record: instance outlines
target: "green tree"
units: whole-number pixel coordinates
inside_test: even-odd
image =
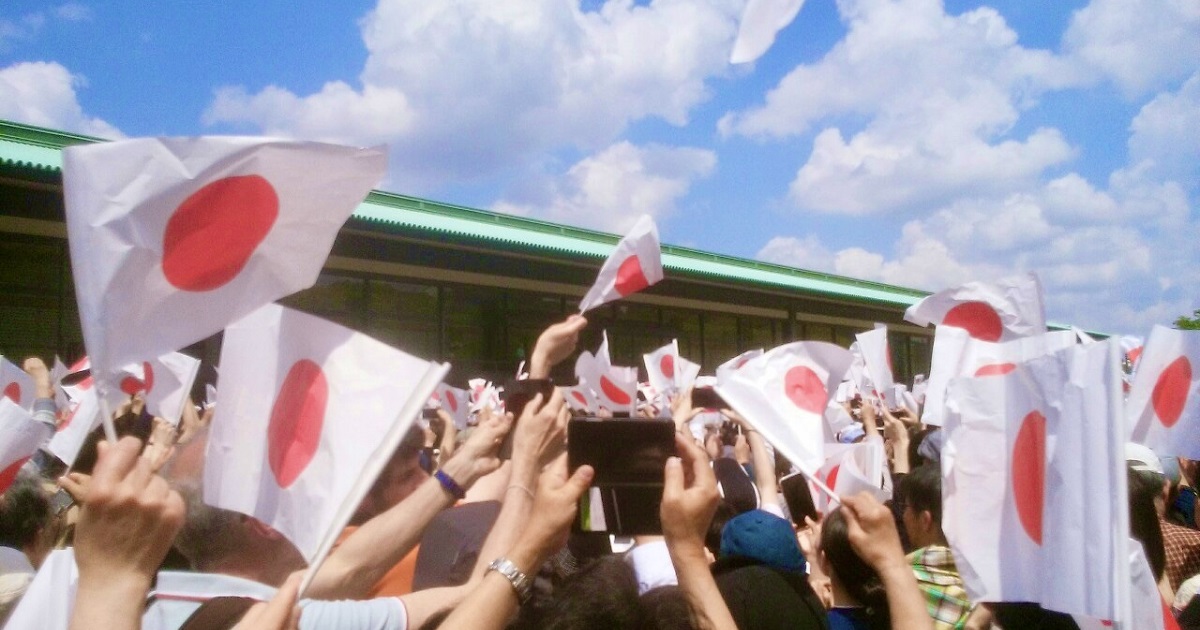
[[[1176,328],[1186,330],[1200,330],[1200,309],[1194,310],[1193,317],[1181,316],[1175,320],[1174,325]]]

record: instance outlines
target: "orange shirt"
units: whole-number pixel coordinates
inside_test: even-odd
[[[396,597],[408,594],[412,592],[413,579],[420,545],[418,544],[403,558],[384,575],[371,589],[368,598],[387,597]],[[358,526],[348,526],[341,533],[334,548],[338,546],[356,530]]]

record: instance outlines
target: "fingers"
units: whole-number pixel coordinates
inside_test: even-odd
[[[679,457],[669,457],[666,462],[664,472],[664,482],[663,503],[675,502],[684,491],[684,477],[682,461]]]
[[[234,630],[266,629],[275,630],[295,627],[295,623],[298,619],[298,611],[296,605],[299,586],[304,572],[297,572],[292,574],[269,602],[265,604],[257,604],[248,611],[236,626]]]
[[[581,495],[588,489],[594,476],[594,469],[588,465],[582,465],[573,473],[564,486],[564,489],[572,502],[578,501]]]
[[[72,472],[67,475],[59,479],[59,486],[66,490],[71,497],[78,503],[85,502],[87,485],[90,479],[88,475],[76,472]]]
[[[715,474],[712,469],[705,451],[697,445],[677,433],[675,437],[676,441],[676,448],[685,467],[685,474],[690,474],[694,485],[711,481],[715,485]]]
[[[126,437],[119,440],[115,445],[102,441],[97,444],[98,452],[97,462],[94,468],[92,483],[97,484],[115,484],[121,481],[137,463],[141,448],[141,441],[132,437]]]

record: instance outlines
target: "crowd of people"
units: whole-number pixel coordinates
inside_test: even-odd
[[[572,413],[560,390],[505,413],[482,408],[461,431],[444,409],[429,423],[414,423],[357,509],[334,549],[310,576],[304,556],[281,534],[252,517],[205,504],[202,491],[204,457],[213,410],[187,405],[178,428],[148,416],[136,395],[115,416],[120,441],[108,442],[97,429],[69,470],[43,450],[25,464],[0,499],[0,619],[21,624],[69,615],[71,628],[319,628],[336,630],[426,628],[618,628],[1025,629],[1078,627],[1072,617],[1028,604],[971,602],[942,529],[941,430],[920,424],[920,410],[859,396],[843,404],[854,426],[837,434],[841,443],[879,443],[887,456],[879,489],[831,498],[792,467],[737,411],[694,406],[688,389],[671,395],[669,418],[643,420],[675,423],[675,452],[662,469],[661,533],[621,539],[572,527],[596,471],[587,465],[570,468],[565,450]],[[1198,462],[1159,456],[1133,443],[1127,449],[1131,530],[1146,552],[1163,597],[1183,628],[1191,626],[1200,579],[1200,536],[1196,511]],[[555,365],[573,357],[585,318],[574,316],[548,327],[537,340],[528,365],[530,379],[546,379]],[[70,548],[78,576],[71,594],[33,600],[35,572],[52,564],[51,551]],[[37,384],[35,418],[51,426],[60,421],[51,374],[42,359],[28,358],[22,366]],[[59,611],[40,609],[55,600],[73,607]],[[511,456],[500,457],[505,438],[511,438]],[[700,415],[721,419],[696,427]]]

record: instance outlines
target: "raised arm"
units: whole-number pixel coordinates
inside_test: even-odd
[[[726,408],[722,413],[740,425],[749,445],[755,473],[755,483],[759,490],[762,504],[780,505],[778,485],[775,475],[775,467],[770,454],[768,446],[761,434],[750,425],[737,412]]]
[[[145,598],[158,567],[171,545],[184,517],[184,505],[180,496],[168,486],[166,481],[152,472],[149,460],[139,457],[141,442],[135,438],[127,437],[114,444],[100,441],[98,459],[86,491],[87,499],[81,510],[75,536],[75,557],[79,572],[79,584],[70,626],[74,630],[105,627],[116,630],[137,630],[140,626]]]
[[[933,630],[933,624],[913,572],[904,555],[893,515],[890,510],[867,492],[842,498],[843,511],[847,525],[849,542],[856,554],[879,574],[885,588],[893,630]]]
[[[679,456],[668,459],[664,472],[664,489],[660,515],[667,547],[678,578],[678,584],[690,605],[699,627],[717,630],[734,630],[736,625],[713,578],[705,552],[704,539],[720,499],[715,475],[704,452],[690,437],[676,433],[676,448]]]
[[[315,599],[362,598],[393,567],[418,544],[426,527],[439,512],[453,504],[456,498],[437,477],[430,477],[401,502],[366,522],[336,548],[318,571],[304,596]],[[441,470],[460,488],[467,489],[480,477],[496,469],[499,465],[496,452],[511,423],[507,416],[497,415],[479,425],[471,437]]]
[[[441,629],[498,630],[507,626],[509,620],[528,596],[528,588],[520,586],[525,581],[531,581],[533,575],[546,559],[564,545],[576,513],[578,499],[588,487],[593,476],[592,467],[584,465],[578,468],[573,475],[568,476],[565,452],[553,462],[539,478],[531,517],[517,541],[504,557],[483,555],[498,570],[488,570],[478,585],[442,624]]]

